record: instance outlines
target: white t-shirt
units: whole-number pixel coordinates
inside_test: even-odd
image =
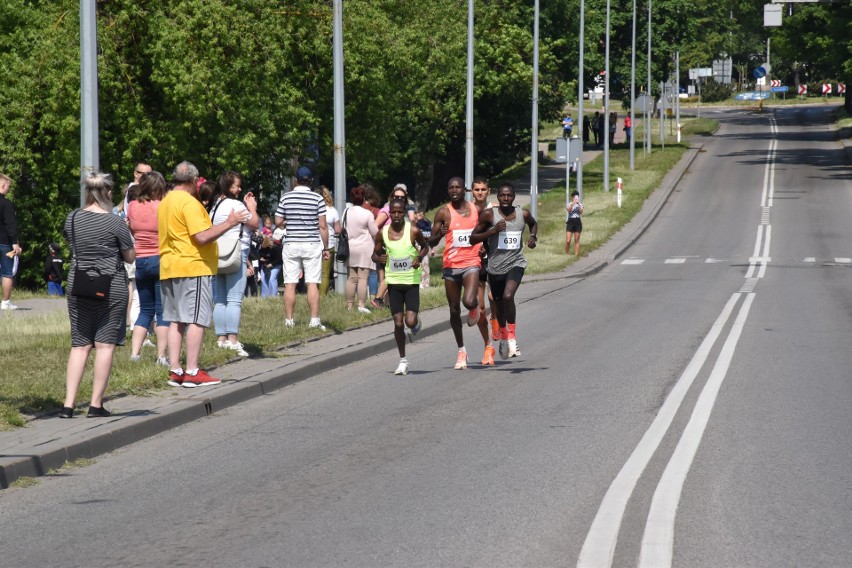
[[[231,212],[235,210],[239,212],[248,211],[246,206],[239,200],[228,198],[224,198],[217,202],[213,207],[210,214],[212,224],[217,225],[226,221]],[[248,250],[250,246],[250,231],[243,230],[243,225],[241,224],[231,228],[222,235],[240,239],[242,250]]]
[[[327,206],[326,217],[328,232],[328,248],[331,249],[335,248],[337,240],[334,229],[334,224],[340,220],[340,215],[334,206]]]

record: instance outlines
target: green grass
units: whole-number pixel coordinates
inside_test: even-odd
[[[70,345],[70,328],[66,311],[59,310],[37,315],[16,314],[14,318],[0,316],[0,430],[24,426],[27,418],[59,409],[64,398],[65,368]],[[601,246],[639,211],[644,201],[685,151],[686,144],[678,145],[668,142],[665,149],[655,146],[649,157],[637,148],[634,171],[630,171],[628,153],[624,145],[616,146],[610,156],[610,193],[603,192],[603,165],[601,156],[584,166],[584,230],[581,242],[581,257]],[[323,334],[306,326],[309,316],[305,300],[301,296],[296,303],[296,320],[303,323],[293,328],[284,328],[283,303],[280,298],[246,298],[244,305],[239,339],[253,356],[287,357],[289,352],[286,347]],[[529,275],[560,271],[577,260],[564,254],[564,180],[552,190],[540,192],[538,207],[539,237],[537,249],[526,251]],[[126,394],[143,395],[164,391],[164,370],[155,364],[154,349],[144,348],[141,362],[129,362],[129,337],[126,345],[117,349],[107,395]],[[344,297],[333,294],[322,299],[321,316],[330,334],[391,318],[387,310],[377,310],[370,314],[346,311]],[[441,256],[437,255],[430,260],[432,287],[421,292],[421,309],[445,306],[446,301],[440,276]],[[214,333],[207,331],[201,354],[201,366],[208,367],[224,364],[231,357],[228,351],[216,348]],[[685,133],[706,133],[716,127],[712,121],[697,121],[693,124],[686,120]],[[77,399],[83,404],[91,395],[91,358]],[[616,206],[616,177],[624,178],[623,207]],[[45,296],[37,293],[15,291],[15,299]]]

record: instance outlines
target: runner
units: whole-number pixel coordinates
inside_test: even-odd
[[[375,235],[372,261],[385,266],[388,298],[394,322],[394,336],[401,359],[394,375],[407,375],[409,363],[405,351],[405,325],[409,328],[412,338],[420,331],[421,323],[418,315],[419,309],[419,296],[421,272],[420,265],[429,252],[429,247],[421,231],[407,220],[406,203],[404,199],[395,198],[390,202],[389,211],[390,223]]]
[[[486,209],[481,215],[470,241],[476,244],[487,240],[489,247],[488,278],[494,299],[501,336],[499,352],[502,359],[520,356],[516,338],[516,316],[515,295],[520,284],[527,264],[522,251],[522,237],[525,224],[529,226],[530,236],[527,245],[531,250],[536,247],[538,227],[536,220],[528,211],[514,205],[515,193],[514,186],[510,183],[502,183],[497,194],[499,206]]]
[[[500,337],[493,297],[488,289],[488,295],[491,317],[491,335],[489,339],[488,320],[485,313],[485,304],[487,276],[488,248],[487,243],[483,243],[480,252],[481,266],[479,276],[478,305],[482,307],[479,319],[477,323],[485,345],[483,357],[481,363],[485,365],[494,365],[495,348],[490,340],[498,341]],[[497,206],[496,202],[489,205],[488,200],[490,193],[487,177],[479,176],[473,179],[471,192],[479,215],[489,206]]]
[[[479,250],[482,245],[473,245],[470,241],[471,234],[478,221],[478,212],[475,206],[465,200],[464,180],[460,177],[452,177],[448,183],[448,194],[451,201],[439,209],[434,219],[432,235],[428,240],[429,246],[436,246],[443,237],[446,245],[443,254],[443,275],[446,294],[450,311],[450,322],[458,348],[457,360],[453,369],[467,369],[467,354],[463,338],[461,319],[461,303],[469,310],[468,319],[468,326],[476,325],[479,319],[479,314],[477,298],[480,266]]]

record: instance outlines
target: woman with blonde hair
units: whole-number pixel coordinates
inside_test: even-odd
[[[329,258],[322,261],[322,278],[319,289],[320,296],[327,294],[330,284],[334,277],[334,265],[335,261],[334,257],[338,236],[342,231],[340,219],[340,214],[334,206],[334,201],[330,191],[326,186],[322,185],[315,190],[323,197],[326,204],[326,220],[328,228],[328,248],[332,253]]]
[[[111,415],[102,405],[111,370],[115,346],[124,344],[126,333],[125,328],[128,299],[127,290],[128,282],[123,262],[131,263],[135,261],[134,242],[126,223],[112,212],[113,205],[112,194],[114,185],[110,175],[95,172],[84,181],[85,207],[70,212],[65,221],[63,232],[72,254],[68,285],[69,291],[67,302],[71,331],[71,344],[66,373],[66,394],[63,408],[59,415],[62,418],[72,418],[77,394],[91,349],[95,348],[92,395],[87,417],[106,417]],[[97,274],[109,277],[109,289],[96,298],[85,295],[84,280],[78,280],[79,276],[91,276]]]

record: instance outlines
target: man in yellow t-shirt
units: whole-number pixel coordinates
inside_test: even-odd
[[[248,220],[249,212],[233,210],[225,222],[213,226],[207,212],[199,200],[197,184],[199,173],[196,167],[187,161],[176,165],[172,178],[174,189],[165,196],[158,208],[158,229],[160,260],[160,283],[164,318],[170,322],[167,341],[170,367],[168,383],[173,386],[196,387],[221,383],[200,369],[198,364],[204,331],[212,319],[212,277],[217,272],[218,250],[216,240],[229,229]],[[180,356],[184,333],[186,337],[186,368],[180,366]]]

